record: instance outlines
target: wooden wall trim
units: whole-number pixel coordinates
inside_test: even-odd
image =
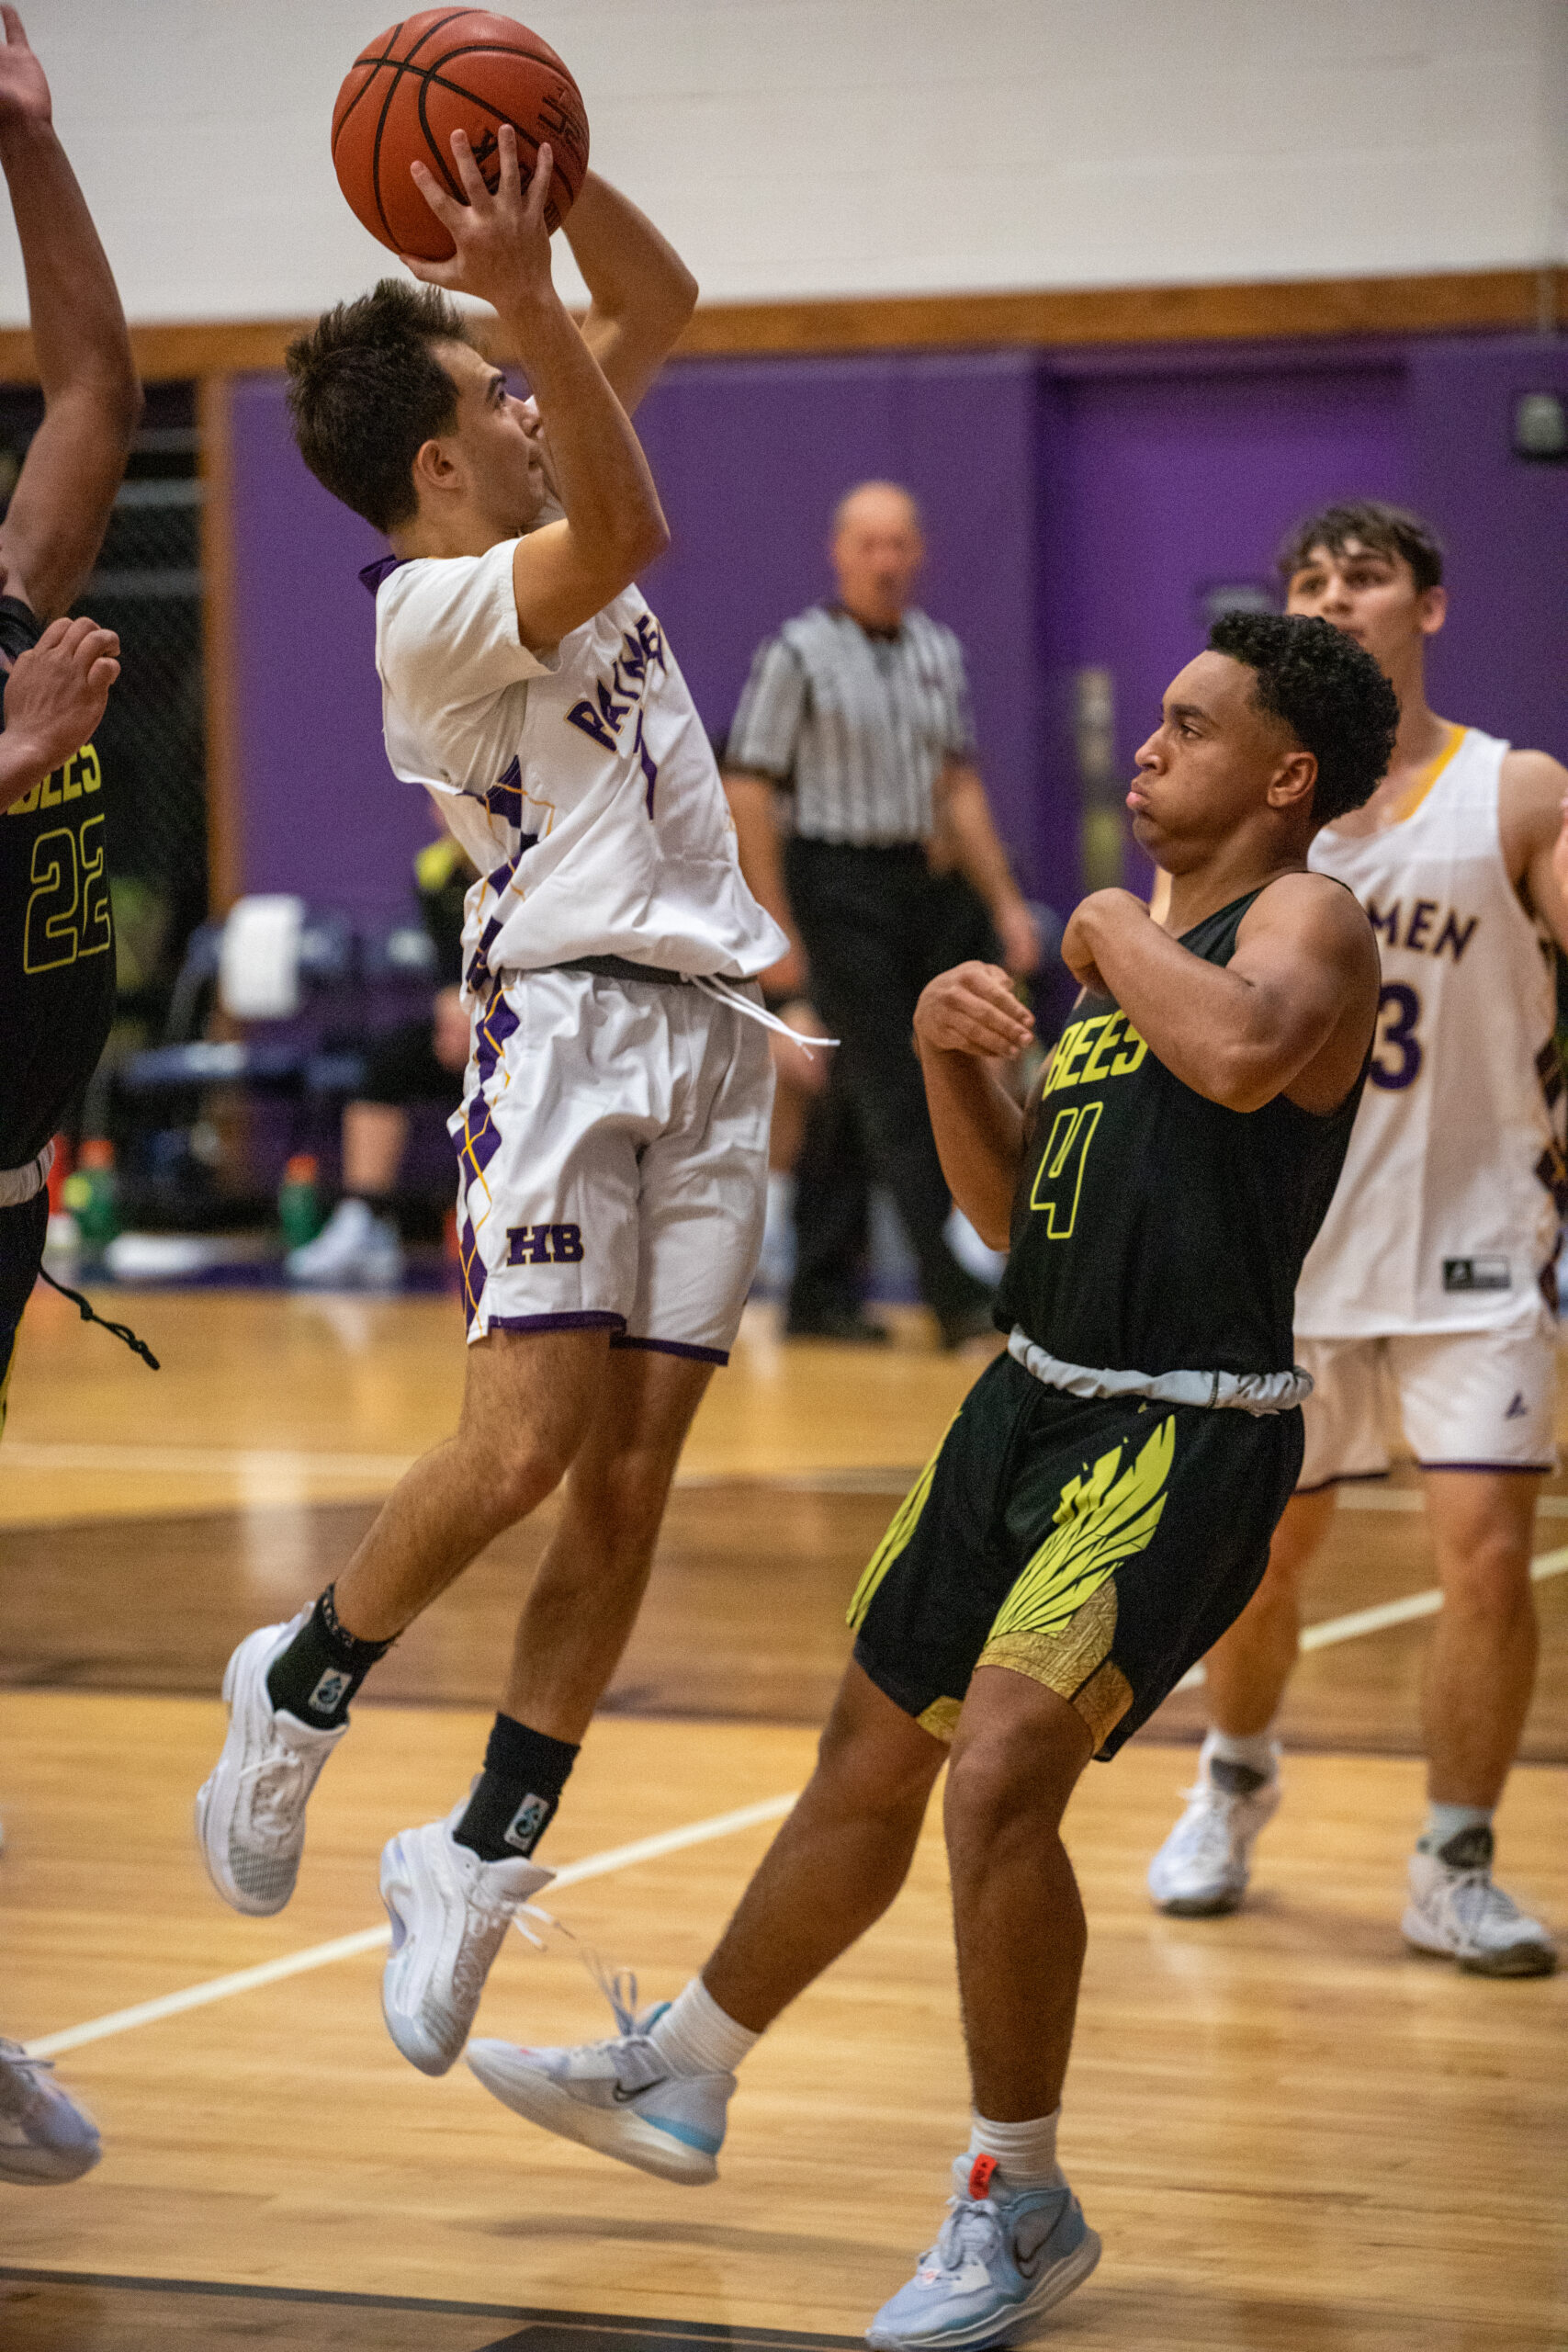
[[[735,356],[972,345],[1041,347],[1551,328],[1568,320],[1568,269],[1558,267],[1323,279],[702,305],[678,347],[683,354]],[[279,369],[288,343],[311,321],[256,321],[133,326],[131,342],[144,380],[165,380]],[[0,383],[37,380],[29,333],[0,330]]]
[[[203,582],[203,663],[209,912],[224,914],[243,890],[243,783],[235,664],[236,637],[232,531],[231,424],[232,379],[226,375],[207,372],[197,381],[197,413],[204,499],[201,513],[201,560]]]

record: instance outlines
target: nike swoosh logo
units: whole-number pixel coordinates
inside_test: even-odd
[[[660,2077],[631,2090],[626,2090],[617,2083],[613,2087],[612,2097],[615,2103],[623,2105],[633,2103],[642,2098],[649,2091],[660,2086],[671,2078]]]

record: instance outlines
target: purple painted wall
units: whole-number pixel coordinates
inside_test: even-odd
[[[1433,517],[1449,544],[1454,616],[1434,651],[1434,693],[1451,715],[1568,753],[1568,467],[1522,464],[1508,449],[1513,397],[1523,390],[1568,390],[1568,344],[1549,338],[1457,337],[1366,345],[699,361],[672,366],[639,418],[675,538],[647,581],[711,729],[727,727],[756,640],[829,586],[824,541],[831,505],[843,488],[872,472],[907,481],[925,506],[931,561],[921,601],[961,633],[969,654],[984,764],[1001,825],[1030,888],[1065,909],[1077,893],[1077,785],[1069,717],[1071,672],[1091,662],[1117,674],[1117,758],[1128,764],[1169,677],[1202,639],[1202,594],[1219,584],[1266,580],[1280,532],[1304,507],[1351,491],[1410,499]],[[312,481],[291,446],[280,379],[257,376],[234,390],[233,458],[244,887],[289,889],[373,919],[406,902],[410,859],[429,831],[423,796],[392,779],[381,752],[370,603],[354,574],[380,543]]]

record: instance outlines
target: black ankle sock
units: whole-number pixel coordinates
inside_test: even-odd
[[[332,1728],[346,1721],[350,1702],[369,1669],[392,1645],[390,1641],[369,1642],[355,1637],[339,1623],[333,1601],[333,1588],[330,1585],[318,1599],[310,1619],[273,1664],[267,1674],[267,1691],[275,1707],[287,1711],[315,1728]]]
[[[515,1719],[498,1713],[487,1746],[483,1770],[453,1837],[489,1861],[531,1855],[554,1815],[580,1747],[531,1729]]]

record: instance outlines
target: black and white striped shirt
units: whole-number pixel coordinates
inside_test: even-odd
[[[758,648],[728,740],[726,765],[769,778],[795,795],[795,831],[807,838],[859,845],[925,842],[933,831],[933,787],[946,763],[974,757],[974,737],[962,649],[953,632],[918,610],[908,611],[897,634],[873,635],[843,609],[813,606]]]

